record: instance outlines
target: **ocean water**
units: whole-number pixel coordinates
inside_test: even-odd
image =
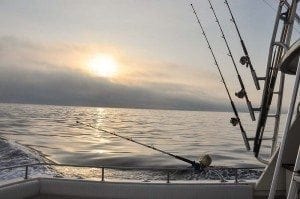
[[[229,123],[232,113],[226,112],[212,112],[165,110],[109,108],[83,107],[36,105],[12,104],[0,104],[0,136],[8,140],[8,143],[15,143],[22,148],[18,147],[19,154],[9,154],[8,145],[4,143],[0,145],[2,157],[0,161],[0,167],[31,162],[35,162],[40,158],[58,163],[84,165],[138,167],[184,167],[190,165],[163,154],[103,132],[77,124],[76,121],[87,123],[101,129],[105,129],[175,154],[197,161],[203,154],[208,154],[213,158],[212,166],[249,167],[264,166],[253,157],[253,153],[246,150],[238,127],[234,127]],[[240,113],[245,128],[249,137],[253,136],[257,124],[250,121],[248,113]],[[35,157],[27,156],[23,149],[34,151]],[[264,145],[264,151],[268,152],[270,147]],[[11,160],[9,156],[18,158],[13,161],[4,161]],[[24,162],[21,157],[26,157]]]

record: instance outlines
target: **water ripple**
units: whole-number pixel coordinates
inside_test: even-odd
[[[230,125],[229,120],[231,113],[184,111],[151,110],[83,107],[26,105],[16,104],[0,104],[0,136],[16,141],[31,147],[40,152],[55,162],[78,164],[88,163],[97,164],[107,164],[119,166],[189,166],[168,156],[94,129],[76,124],[77,120],[88,123],[96,127],[106,129],[154,146],[173,153],[197,160],[202,155],[206,153],[211,154],[213,158],[213,165],[220,166],[245,166],[250,165],[261,166],[251,152],[246,152],[239,129]],[[241,113],[241,117],[251,136],[254,134],[255,124],[250,121],[247,113]],[[266,145],[265,150],[271,150]]]

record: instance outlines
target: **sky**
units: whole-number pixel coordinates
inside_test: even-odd
[[[0,102],[88,106],[139,108],[177,109],[196,110],[230,110],[230,105],[223,86],[191,8],[190,3],[194,4],[214,50],[232,95],[240,89],[232,64],[227,54],[225,46],[206,0],[80,0],[0,0]],[[264,76],[270,39],[273,27],[275,11],[277,4],[277,0],[266,0],[269,5],[261,0],[242,1],[238,0],[229,0],[258,76]],[[223,1],[212,0],[237,63],[242,53],[238,37]],[[260,101],[261,92],[256,91],[248,69],[238,64],[238,68],[245,82],[249,97],[253,104],[258,105]],[[234,97],[234,101],[242,107],[245,101]],[[299,33],[295,33],[295,37],[299,37]]]

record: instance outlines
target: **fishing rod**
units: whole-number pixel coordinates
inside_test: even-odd
[[[239,98],[245,98],[250,115],[252,120],[255,121],[255,117],[253,108],[251,103],[249,99],[243,82],[239,72],[237,68],[237,66],[232,54],[229,44],[226,38],[222,27],[217,16],[212,4],[210,0],[208,0],[208,1],[210,5],[210,9],[211,9],[219,28],[222,35],[222,37],[226,45],[228,51],[228,55],[231,59],[235,69],[241,88],[241,90],[240,91],[235,93],[235,95]]]
[[[193,4],[191,4],[191,6],[192,8],[198,23],[201,29],[203,35],[207,44],[214,61],[214,63],[217,68],[223,84],[224,86],[232,107],[235,117],[230,119],[231,124],[234,126],[239,125],[242,136],[247,150],[249,151],[250,149],[250,144],[249,144],[247,136],[240,119],[238,113],[238,112],[230,94],[228,87],[221,70],[216,57],[210,43],[203,27],[195,9],[194,8]]]
[[[240,58],[240,63],[243,65],[245,65],[250,68],[251,74],[257,90],[260,90],[259,80],[257,76],[253,66],[244,41],[242,38],[240,31],[236,22],[235,18],[233,14],[230,6],[227,0],[225,0],[224,4],[225,3],[227,7],[231,17],[231,21],[232,21],[238,34],[240,41],[244,54],[245,55]]]
[[[208,167],[211,163],[211,157],[208,155],[204,155],[202,159],[198,162],[190,160],[181,156],[176,155],[162,150],[153,146],[154,145],[148,145],[135,140],[131,138],[120,135],[120,134],[95,127],[90,124],[88,124],[78,121],[75,122],[78,124],[80,124],[84,126],[92,128],[105,133],[113,135],[120,138],[137,144],[148,148],[162,153],[175,158],[176,159],[183,161],[192,165],[192,167],[196,170],[202,171],[206,167]]]

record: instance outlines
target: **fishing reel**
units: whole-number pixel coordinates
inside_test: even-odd
[[[247,56],[243,56],[240,58],[240,62],[242,65],[246,65],[247,68],[249,65],[249,57]]]
[[[241,91],[235,93],[235,96],[241,99],[242,97],[243,99],[246,95],[246,93],[244,89],[239,90]]]
[[[200,172],[204,171],[204,169],[210,166],[212,162],[212,159],[210,155],[208,154],[206,154],[204,155],[199,158],[199,162],[194,161],[192,162],[192,166],[196,171],[200,171]]]
[[[200,156],[199,163],[203,168],[208,167],[211,165],[212,161],[212,159],[210,155],[208,154],[203,155],[201,158]]]
[[[239,120],[236,118],[234,117],[230,119],[230,123],[234,126],[236,126],[238,124]]]

